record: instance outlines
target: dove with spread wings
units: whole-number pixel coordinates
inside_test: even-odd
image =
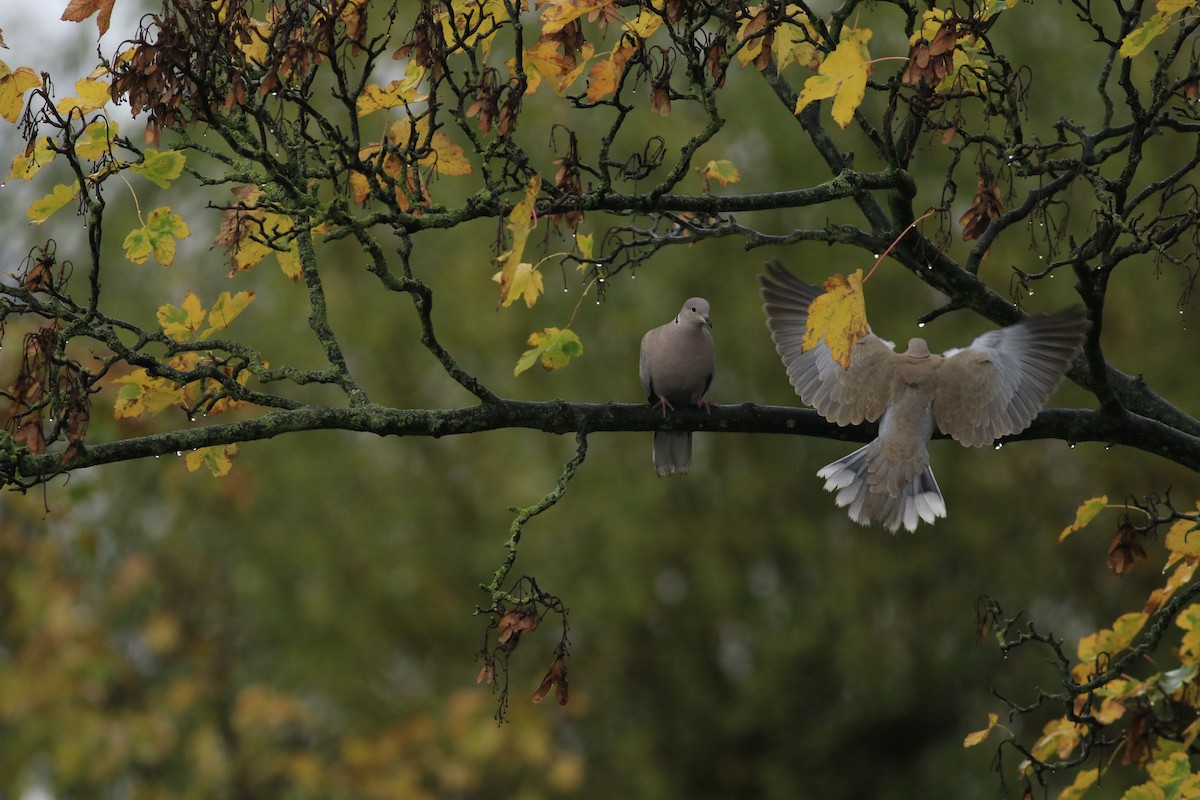
[[[871,443],[817,471],[827,491],[836,492],[836,505],[848,508],[850,519],[863,525],[880,524],[894,533],[902,526],[912,532],[920,520],[930,523],[946,515],[946,506],[930,466],[927,445],[935,428],[966,446],[983,446],[1027,428],[1080,352],[1089,323],[1081,306],[1043,316],[1032,316],[1010,326],[981,334],[968,347],[933,355],[922,338],[910,339],[906,352],[895,353],[894,345],[869,332],[852,346],[848,368],[835,362],[823,340],[806,351],[802,347],[811,302],[823,291],[800,280],[775,262],[760,279],[768,328],[795,392],[824,418],[841,426],[879,420],[879,434]]]

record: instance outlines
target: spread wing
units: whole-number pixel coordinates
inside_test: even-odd
[[[947,352],[937,376],[938,381],[933,408],[935,420],[940,430],[966,446],[978,446],[992,443],[997,438],[1025,430],[1059,383],[1081,350],[1088,325],[1084,309],[1077,307],[1051,315],[1031,317],[1011,326],[985,333],[964,350]]]
[[[790,382],[802,400],[813,407],[826,419],[839,425],[846,425],[877,420],[886,408],[888,400],[888,388],[896,357],[892,344],[870,333],[853,346],[849,369],[844,369],[835,361],[823,340],[807,352],[801,352],[809,306],[823,291],[798,279],[777,262],[767,264],[768,276],[760,276],[763,307],[776,349],[784,364]]]

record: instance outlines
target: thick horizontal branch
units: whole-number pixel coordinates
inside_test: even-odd
[[[109,463],[165,455],[214,445],[246,443],[295,432],[317,430],[344,430],[388,436],[440,437],[511,428],[536,430],[555,434],[648,431],[667,428],[730,433],[786,434],[860,442],[869,441],[877,433],[874,425],[839,427],[807,409],[747,403],[714,407],[709,414],[697,409],[678,410],[666,417],[644,404],[541,402],[504,400],[458,409],[396,409],[373,405],[355,408],[310,407],[273,411],[252,419],[173,431],[88,446],[65,467],[72,470]],[[1042,411],[1026,431],[1001,441],[1059,439],[1070,443],[1093,442],[1128,446],[1160,456],[1200,472],[1200,439],[1178,431],[1153,420],[1131,414],[1109,415],[1087,409],[1053,409]],[[7,479],[27,480],[64,471],[60,454],[34,454],[11,452],[0,470]]]
[[[551,200],[539,201],[537,212],[541,215],[580,211],[607,211],[615,213],[690,212],[718,214],[813,206],[856,195],[863,191],[886,190],[900,193],[904,198],[916,195],[916,185],[911,175],[902,169],[890,168],[879,172],[863,172],[847,169],[827,181],[811,187],[773,192],[746,194],[711,194],[689,195],[644,193],[632,194],[593,192]],[[452,228],[470,219],[502,216],[512,210],[512,201],[473,198],[462,208],[407,217],[413,229],[436,228]]]
[[[916,184],[905,170],[890,168],[879,172],[860,172],[847,169],[831,179],[815,186],[799,189],[754,194],[722,195],[585,194],[576,201],[570,200],[548,204],[543,213],[561,210],[600,210],[618,212],[642,212],[663,211],[725,213],[802,207],[826,203],[832,200],[850,197],[864,190],[887,190],[898,191],[908,198],[916,195]]]

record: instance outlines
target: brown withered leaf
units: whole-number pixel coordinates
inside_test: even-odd
[[[989,171],[985,169],[979,174],[977,192],[969,209],[960,218],[959,223],[963,228],[963,240],[970,241],[981,236],[992,220],[1000,216],[1004,211],[998,185]]]
[[[1136,529],[1127,522],[1120,525],[1109,547],[1107,559],[1107,565],[1115,576],[1120,577],[1130,570],[1139,561],[1146,561],[1148,557],[1146,551],[1137,537]]]

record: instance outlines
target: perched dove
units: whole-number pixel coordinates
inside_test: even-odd
[[[710,332],[709,303],[701,297],[689,298],[673,320],[646,333],[641,341],[639,365],[640,381],[649,401],[664,413],[678,405],[710,406],[704,396],[712,380],[715,367],[715,346]],[[688,431],[655,431],[653,446],[653,459],[657,474],[661,476],[685,474],[689,471],[692,451],[692,433]]]
[[[905,353],[895,354],[893,344],[869,333],[853,345],[848,370],[833,360],[824,340],[806,352],[801,351],[809,305],[823,290],[802,282],[776,262],[768,265],[769,277],[760,276],[767,324],[796,393],[828,420],[842,426],[879,420],[879,436],[866,446],[822,468],[817,474],[826,480],[824,489],[835,492],[838,507],[849,506],[849,518],[864,525],[879,523],[894,533],[901,525],[913,532],[920,519],[930,523],[946,514],[945,503],[930,468],[927,443],[936,427],[965,446],[980,446],[1027,428],[1079,353],[1089,324],[1082,308],[1076,307],[1052,315],[1029,317],[1014,325],[982,334],[965,349],[931,355],[924,339],[912,338]]]

